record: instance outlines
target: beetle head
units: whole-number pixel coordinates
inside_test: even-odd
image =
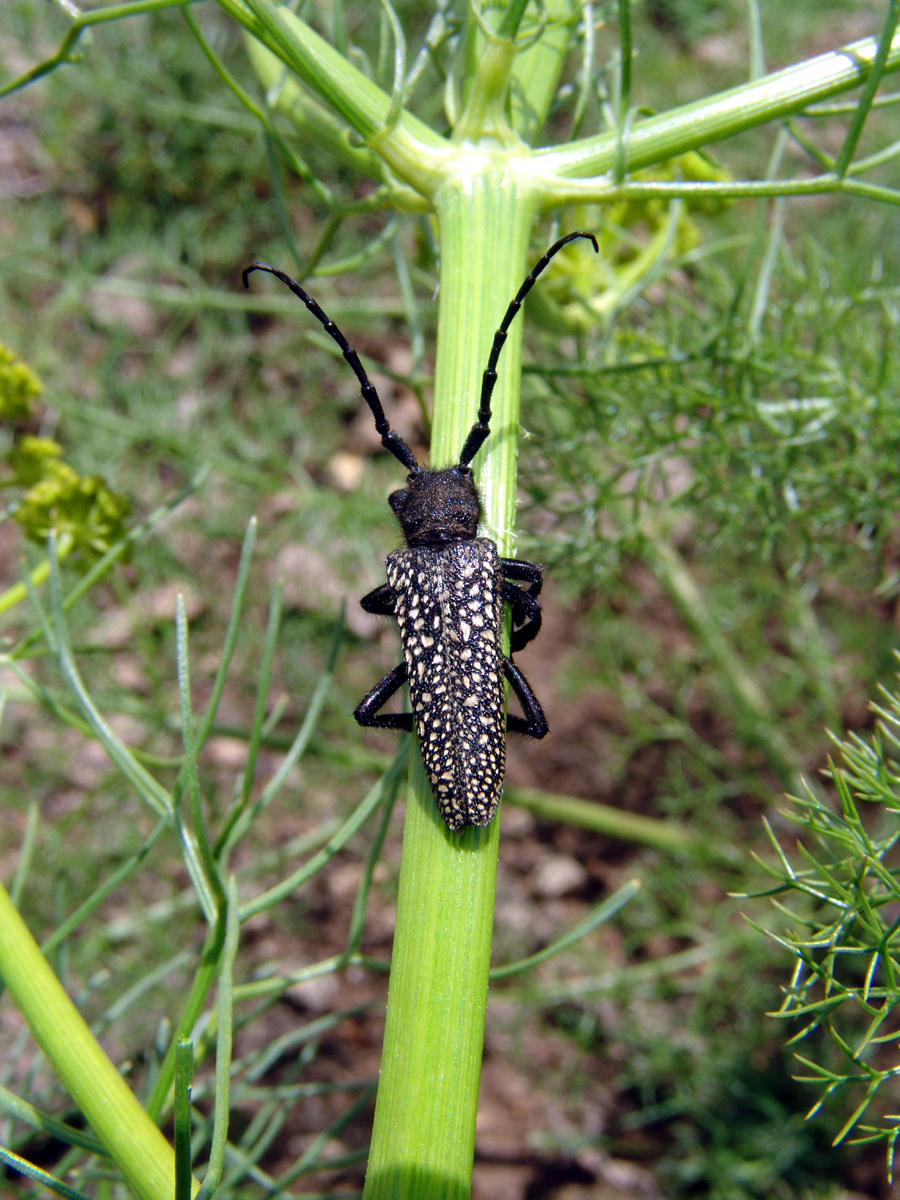
[[[470,540],[476,537],[482,507],[470,468],[458,465],[440,470],[422,469],[408,475],[407,487],[390,495],[389,504],[399,520],[408,545],[437,547],[461,540]]]

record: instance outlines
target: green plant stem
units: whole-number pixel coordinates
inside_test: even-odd
[[[5,889],[0,884],[0,976],[29,1025],[36,1040],[70,1095],[109,1151],[131,1187],[142,1200],[172,1200],[175,1175],[174,1151],[163,1135],[141,1107],[114,1064],[110,1061],[48,964]]]
[[[895,204],[900,203],[900,190],[865,183],[854,178],[841,178],[830,172],[812,178],[802,179],[719,182],[677,182],[663,181],[612,183],[606,176],[588,180],[556,181],[543,207],[556,207],[564,203],[610,202],[625,199],[638,200],[659,199],[669,201],[682,197],[692,197],[698,200],[817,195],[842,193]]]
[[[25,831],[22,841],[19,860],[10,890],[10,896],[13,903],[16,907],[20,906],[21,897],[31,865],[40,816],[40,810],[37,802],[33,801],[29,806]]]
[[[92,1153],[107,1156],[107,1150],[99,1140],[82,1130],[73,1127],[43,1112],[0,1085],[0,1112],[41,1133],[70,1145],[80,1147]]]
[[[410,774],[382,1066],[364,1200],[463,1200],[470,1192],[493,917],[499,821],[455,835],[447,829],[439,815],[417,751]],[[525,272],[526,251],[533,210],[532,197],[505,168],[503,156],[472,153],[435,197],[441,236],[441,282],[431,463],[441,465],[456,461],[477,408],[481,377],[493,333]],[[512,553],[522,323],[514,322],[503,354],[493,401],[492,435],[475,463],[483,502],[485,534],[495,538],[501,555]]]
[[[620,44],[619,73],[619,82],[617,102],[617,115],[620,125],[624,125],[630,107],[631,97],[633,45],[630,0],[618,0],[618,17]]]
[[[176,1174],[175,1181],[175,1200],[190,1200],[191,1189],[191,1086],[193,1075],[193,1043],[186,1039],[179,1039],[177,1043],[176,1056],[174,1105],[174,1141]]]
[[[81,36],[90,26],[128,17],[182,6],[195,0],[133,0],[133,2],[114,5],[81,13],[72,23],[56,54],[0,86],[0,98],[24,87],[63,64],[72,61],[76,46]]]
[[[493,968],[490,973],[491,981],[502,979],[521,973],[543,963],[583,938],[600,924],[608,920],[634,896],[642,885],[640,879],[632,879],[592,909],[585,918],[561,936],[534,954],[512,963]]]
[[[510,96],[512,125],[527,144],[532,146],[543,130],[569,53],[573,27],[580,17],[580,6],[571,0],[545,0],[544,7],[547,19],[547,25],[541,37],[532,45],[517,55],[512,69]]]
[[[847,173],[867,119],[870,108],[888,63],[900,14],[900,5],[897,0],[889,0],[888,11],[872,69],[867,79],[858,105],[853,115],[843,147],[837,157],[835,168],[836,173],[842,177]]]
[[[524,788],[507,790],[507,802],[527,809],[539,818],[571,824],[626,841],[630,841],[670,852],[699,849],[703,841],[688,828],[675,822],[649,817],[571,796]]]
[[[195,972],[190,991],[177,1027],[174,1032],[162,1064],[152,1093],[147,1105],[147,1113],[154,1122],[159,1119],[168,1100],[173,1086],[178,1042],[181,1038],[189,1039],[215,977],[225,937],[225,912],[221,911],[217,923],[209,930],[198,967]]]
[[[4,613],[26,598],[28,593],[28,587],[23,581],[13,585],[0,594],[0,614]],[[50,562],[49,557],[39,563],[30,573],[28,577],[31,586],[36,587],[46,581],[50,573]],[[60,561],[69,554],[74,546],[74,542],[70,534],[64,533],[60,536],[57,546],[57,557]]]
[[[0,1146],[0,1163],[20,1173],[23,1177],[28,1178],[41,1185],[51,1192],[61,1196],[68,1200],[90,1200],[84,1194],[73,1188],[14,1153]]]
[[[840,93],[866,81],[875,61],[879,43],[877,38],[868,38],[772,74],[637,123],[628,132],[625,167],[631,172],[770,121],[800,111],[807,105]],[[609,133],[536,152],[534,165],[559,176],[579,177],[609,172],[615,162],[617,134]],[[885,60],[884,73],[900,68],[900,38],[895,37]]]
[[[266,132],[269,145],[278,147],[295,173],[308,184],[317,196],[326,206],[331,207],[333,201],[330,191],[310,170],[305,162],[286,144],[275,126],[268,109],[256,103],[227,70],[206,39],[192,10],[186,6],[181,10],[185,20],[207,59],[224,83],[261,124]]]
[[[233,1028],[233,969],[239,943],[240,924],[237,889],[234,877],[230,876],[227,887],[225,934],[218,984],[216,1064],[215,1071],[215,1109],[212,1141],[206,1177],[197,1195],[197,1200],[210,1200],[220,1181],[224,1162],[229,1122],[230,1076],[232,1060]]]
[[[286,7],[271,0],[218,0],[222,6],[286,64],[377,150],[388,166],[420,192],[429,191],[437,183],[436,168],[450,149],[444,139],[423,122],[402,109],[390,127],[391,99],[309,26]]]
[[[649,528],[649,521],[645,526],[647,554],[649,564],[668,592],[686,621],[725,680],[749,734],[762,748],[771,765],[786,785],[802,793],[804,789],[801,764],[789,742],[777,727],[776,717],[761,687],[744,665],[722,632],[707,601],[677,550],[664,536]]]

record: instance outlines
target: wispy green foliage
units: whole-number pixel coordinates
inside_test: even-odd
[[[658,302],[645,308],[643,321],[621,317],[616,333],[581,362],[528,368],[534,380],[527,422],[540,449],[525,464],[532,499],[558,516],[547,549],[597,574],[613,568],[622,552],[640,552],[646,518],[665,524],[689,514],[704,541],[775,559],[795,572],[811,559],[831,561],[879,544],[891,528],[884,516],[900,506],[900,413],[894,400],[900,380],[900,346],[892,290],[875,284],[855,288],[834,256],[807,240],[797,258],[786,249],[758,328],[748,329],[748,304],[729,276],[715,266],[685,258],[680,277],[659,286]]]
[[[794,973],[776,1017],[802,1025],[787,1044],[804,1048],[794,1052],[802,1073],[797,1077],[819,1089],[819,1096],[808,1115],[813,1116],[834,1097],[850,1110],[834,1141],[885,1141],[890,1173],[900,1125],[878,1102],[880,1090],[900,1073],[894,1015],[900,1003],[900,919],[897,915],[900,889],[893,851],[900,840],[900,771],[896,768],[900,741],[900,693],[884,691],[881,701],[872,706],[876,719],[876,732],[866,736],[853,734],[838,745],[838,759],[829,770],[840,803],[836,806],[811,793],[791,798],[795,807],[784,814],[800,827],[799,856],[787,853],[773,832],[769,835],[777,859],[759,860],[765,871],[777,880],[777,885],[755,895],[772,897],[786,924],[767,934],[795,957]]]

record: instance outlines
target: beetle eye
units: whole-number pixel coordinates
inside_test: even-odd
[[[406,504],[408,494],[407,490],[403,489],[391,493],[388,498],[388,503],[395,514],[400,515]]]

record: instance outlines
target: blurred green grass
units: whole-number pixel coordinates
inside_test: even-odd
[[[559,1172],[591,1146],[654,1169],[665,1196],[832,1198],[837,1182],[878,1197],[880,1155],[825,1149],[841,1120],[839,1107],[803,1126],[807,1097],[763,1012],[776,1007],[788,967],[766,943],[744,935],[726,889],[739,890],[748,875],[743,851],[762,840],[758,817],[784,785],[736,717],[727,687],[649,569],[625,502],[619,529],[583,517],[608,507],[610,467],[625,473],[650,452],[658,464],[686,454],[692,485],[671,511],[686,520],[672,536],[808,770],[824,763],[824,723],[862,726],[875,684],[893,676],[900,549],[896,531],[896,218],[893,210],[814,200],[787,210],[787,252],[751,362],[728,361],[745,336],[753,276],[717,359],[579,381],[552,374],[526,376],[523,549],[553,566],[550,605],[565,609],[566,630],[530,653],[552,691],[557,746],[513,751],[517,781],[569,790],[654,815],[690,820],[720,851],[718,862],[670,858],[563,827],[512,823],[501,861],[515,919],[498,918],[498,962],[529,952],[549,928],[562,926],[626,872],[645,876],[645,894],[619,917],[616,935],[596,934],[537,979],[549,991],[564,977],[622,971],[607,990],[573,1000],[541,1000],[536,983],[501,986],[505,1054],[528,1075],[527,1039],[561,1039],[563,1067],[538,1085],[571,1115],[571,1131],[529,1130]],[[85,59],[0,105],[0,134],[13,149],[17,187],[0,212],[0,317],[4,339],[39,371],[48,386],[40,430],[61,438],[76,469],[103,474],[145,513],[211,462],[206,485],[72,614],[83,669],[105,712],[117,714],[128,741],[164,757],[177,755],[173,583],[189,590],[196,689],[209,688],[246,518],[260,514],[260,536],[247,613],[221,720],[230,730],[248,728],[270,589],[279,570],[293,569],[272,694],[286,703],[276,732],[292,735],[323,664],[340,595],[374,587],[397,533],[384,500],[397,472],[358,441],[356,384],[305,320],[117,297],[96,284],[111,280],[240,294],[240,268],[257,257],[289,265],[262,135],[222,89],[176,14],[161,14],[97,31]],[[148,835],[150,823],[104,761],[29,705],[13,704],[2,728],[0,862],[8,873],[32,801],[44,816],[24,906],[34,928],[48,929]],[[322,723],[285,803],[256,830],[239,866],[355,804],[391,743],[365,741],[349,716],[355,702],[397,655],[392,632],[350,631]],[[169,918],[141,922],[128,938],[113,936],[116,921],[177,896],[187,883],[171,841],[161,839],[150,866],[60,953],[56,965],[96,1014],[178,947]],[[671,104],[745,77],[743,6],[663,1],[639,6],[641,101]],[[621,357],[697,346],[723,318],[751,254],[741,246],[677,273],[620,319],[608,342]],[[315,281],[315,293],[365,355],[391,366],[410,334],[388,252],[348,275]],[[348,911],[339,876],[263,921],[247,948],[247,970],[331,946]],[[879,4],[761,4],[773,67],[876,28]],[[814,383],[832,398],[837,415],[813,448],[789,446],[760,419],[756,401],[801,398]],[[119,1049],[148,1071],[160,1016],[185,978],[175,973],[153,987],[113,1029]],[[58,14],[18,0],[1,16],[4,53],[35,54],[60,35]],[[532,873],[549,852],[577,860],[586,875],[580,890],[562,899],[535,894]],[[433,271],[415,221],[402,227],[428,344],[433,345]],[[323,214],[306,188],[284,175],[286,205],[301,252],[314,246]],[[628,966],[715,944],[712,966],[629,983]],[[230,803],[236,745],[220,740],[203,770],[212,813]],[[215,11],[201,11],[207,36],[248,88],[254,88],[235,33]],[[701,223],[706,237],[753,236],[756,209],[740,203]],[[764,130],[716,150],[737,171],[759,167],[773,134]],[[332,254],[356,253],[385,227],[377,213],[346,221]],[[392,833],[378,902],[384,951],[399,839]],[[531,329],[534,362],[574,361],[575,347]],[[332,456],[348,450],[359,459],[359,485],[336,487]],[[16,580],[21,544],[0,524],[0,551],[8,583]],[[351,198],[357,182],[314,157],[334,188]],[[358,1059],[377,1063],[376,1034],[356,1032]],[[14,639],[32,627],[24,605],[2,629]],[[34,677],[60,691],[50,662],[34,659]],[[328,1049],[344,1068],[354,1059],[352,1037]],[[632,494],[654,495],[661,472],[646,471]],[[862,438],[858,401],[875,395]],[[872,138],[892,128],[890,111],[873,121]],[[397,6],[412,26],[422,21],[414,6]],[[367,39],[362,8],[353,35]],[[271,1153],[289,1156],[287,1135]]]

